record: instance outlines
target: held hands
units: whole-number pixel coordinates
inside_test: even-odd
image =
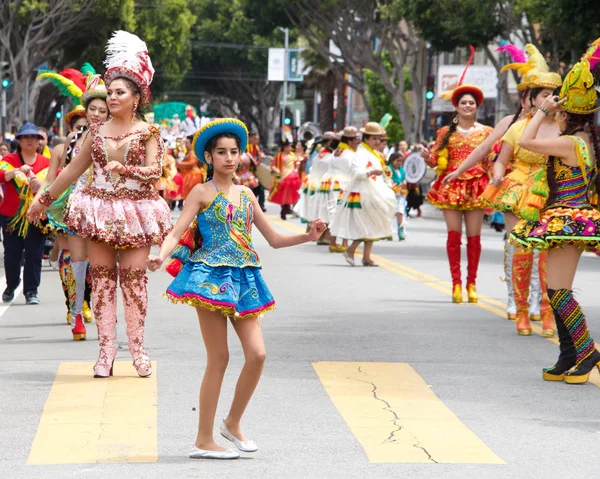
[[[383,174],[383,171],[381,170],[370,170],[367,175],[368,176],[379,176]]]
[[[39,202],[39,198],[35,198],[30,207],[28,211],[27,216],[28,220],[32,223],[36,223],[46,218],[46,214],[47,206],[43,205]]]
[[[494,172],[492,177],[490,181],[491,184],[496,187],[500,186],[503,182],[504,180],[504,176],[498,173]]]
[[[119,174],[122,175],[126,172],[127,169],[125,165],[117,161],[110,161],[104,168],[105,171],[110,172],[114,172]]]
[[[153,272],[156,271],[161,268],[162,265],[164,261],[158,256],[153,255],[149,255],[148,260],[147,258],[148,269]]]
[[[321,236],[325,231],[327,228],[322,219],[319,218],[313,222],[310,230],[308,234],[310,241],[316,240],[321,237]]]

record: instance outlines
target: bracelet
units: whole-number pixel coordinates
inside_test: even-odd
[[[549,114],[549,112],[545,107],[541,106],[539,108],[540,112],[541,111],[546,115],[544,116],[548,116]]]
[[[47,189],[40,197],[39,200],[40,204],[41,204],[48,207],[49,206],[57,199],[53,198]]]

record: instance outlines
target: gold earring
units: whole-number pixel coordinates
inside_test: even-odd
[[[137,107],[138,107],[136,103],[134,103],[132,114],[132,122],[134,122],[136,117]]]

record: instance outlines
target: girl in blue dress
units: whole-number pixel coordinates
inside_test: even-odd
[[[190,454],[190,458],[237,459],[240,453],[233,449],[226,450],[215,443],[213,436],[214,419],[223,378],[228,363],[227,322],[229,318],[241,342],[245,357],[245,363],[239,378],[229,413],[220,425],[220,433],[242,452],[254,452],[259,448],[241,432],[240,421],[261,376],[266,355],[259,317],[274,307],[274,300],[262,277],[259,257],[252,244],[251,232],[253,223],[273,248],[289,247],[318,239],[327,227],[321,220],[315,221],[308,233],[293,235],[282,235],[276,232],[261,209],[251,189],[233,184],[233,177],[240,163],[240,154],[246,150],[248,132],[244,123],[236,119],[228,118],[211,121],[196,133],[193,144],[194,151],[213,171],[212,181],[194,187],[174,228],[162,244],[159,256],[150,256],[148,261],[151,271],[157,270],[170,255],[173,260],[166,269],[176,277],[167,289],[167,296],[173,303],[185,303],[196,308],[207,355],[207,364],[200,391],[199,424],[195,446]]]

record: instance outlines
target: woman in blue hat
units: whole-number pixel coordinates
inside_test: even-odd
[[[45,235],[38,225],[30,223],[26,216],[28,207],[41,186],[47,172],[49,160],[37,152],[40,140],[42,136],[35,125],[31,123],[24,123],[15,136],[18,142],[17,152],[4,156],[0,164],[0,183],[4,185],[5,191],[4,201],[0,207],[0,222],[2,227],[4,250],[4,264],[7,284],[2,296],[3,303],[11,302],[14,298],[15,292],[21,281],[21,262],[24,251],[25,256],[23,289],[27,305],[39,305],[38,290],[41,278],[41,271],[45,240]]]
[[[196,308],[207,353],[207,364],[200,392],[199,425],[195,446],[190,454],[190,458],[236,459],[240,454],[234,450],[226,450],[214,442],[213,433],[214,419],[223,378],[228,363],[227,322],[229,317],[242,345],[246,361],[238,381],[234,398],[228,416],[221,422],[220,433],[242,452],[256,452],[257,445],[245,437],[240,428],[241,418],[260,378],[265,358],[265,348],[258,318],[274,307],[274,300],[262,277],[258,255],[252,244],[251,232],[253,223],[273,248],[289,247],[317,239],[327,228],[321,220],[315,220],[309,233],[287,236],[276,232],[261,209],[251,189],[233,184],[233,178],[247,145],[248,133],[245,124],[236,119],[227,118],[209,122],[195,134],[193,146],[196,156],[208,164],[213,173],[211,181],[194,187],[175,226],[163,243],[158,257],[149,256],[150,270],[157,270],[173,251],[173,260],[166,269],[176,277],[167,290],[167,295],[173,303],[185,303]]]

